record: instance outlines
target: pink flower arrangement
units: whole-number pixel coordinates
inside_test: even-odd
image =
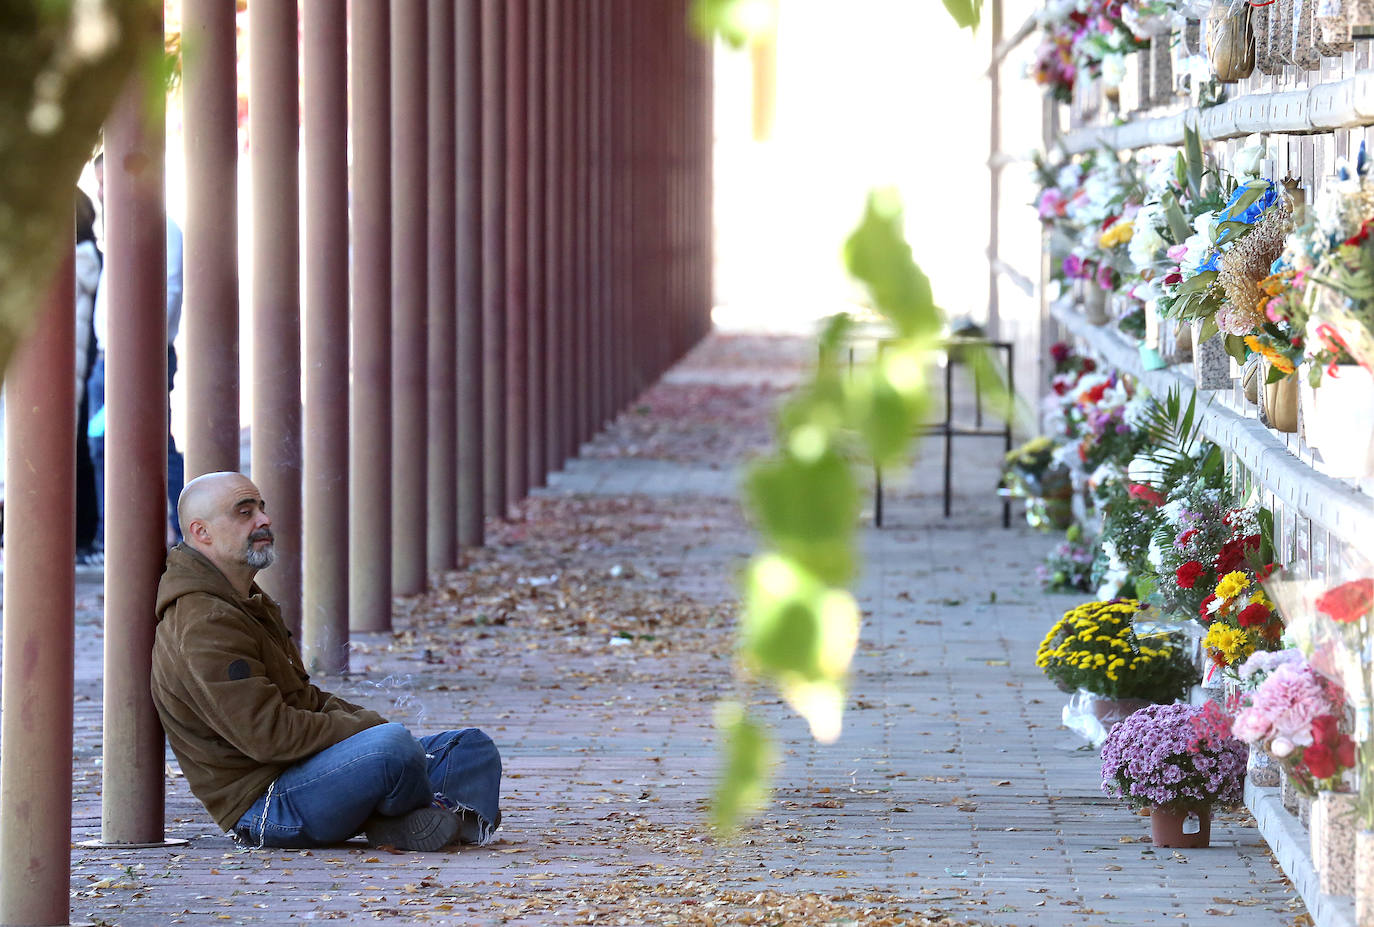
[[[1299,787],[1310,793],[1323,780],[1330,780],[1354,763],[1354,746],[1349,737],[1338,732],[1340,713],[1345,697],[1339,687],[1322,677],[1305,661],[1290,661],[1277,665],[1251,695],[1247,706],[1240,711],[1232,726],[1232,734],[1242,742],[1262,748],[1288,767]]]

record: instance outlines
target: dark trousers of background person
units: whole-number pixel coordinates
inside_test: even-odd
[[[168,415],[167,461],[168,481],[167,486],[168,508],[168,522],[176,542],[180,542],[182,535],[176,511],[176,503],[184,484],[184,457],[177,448],[171,432],[170,409]],[[87,437],[95,479],[95,489],[98,505],[98,518],[94,543],[103,550],[105,499],[105,441],[103,427],[100,434]],[[97,356],[87,383],[87,399],[91,410],[99,411],[105,406],[105,355],[101,351]],[[177,367],[176,349],[168,346],[168,392],[170,396]]]
[[[82,388],[76,423],[77,432],[75,445],[76,457],[76,507],[75,544],[78,554],[89,555],[95,548],[96,534],[100,524],[100,507],[96,491],[96,475],[91,456],[87,435],[90,406],[88,389]],[[93,331],[88,334],[88,357],[93,357],[95,352]],[[89,384],[90,372],[89,368],[85,373],[85,382]]]

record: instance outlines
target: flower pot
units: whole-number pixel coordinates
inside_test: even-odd
[[[1246,401],[1252,404],[1258,404],[1260,400],[1260,392],[1263,363],[1262,358],[1258,355],[1251,355],[1243,367],[1241,377],[1243,395]]]
[[[1166,807],[1154,807],[1151,812],[1151,825],[1152,843],[1156,847],[1183,848],[1187,849],[1206,848],[1210,843],[1211,807],[1207,806],[1190,810],[1177,810]]]
[[[1348,895],[1354,891],[1355,847],[1355,834],[1357,822],[1357,797],[1354,793],[1321,791],[1312,805],[1312,821],[1310,834],[1312,859],[1319,876],[1321,891],[1326,894]]]
[[[1107,292],[1092,281],[1085,281],[1083,292],[1083,309],[1086,320],[1093,325],[1105,325],[1110,319],[1107,309]]]
[[[1106,732],[1110,733],[1112,727],[1136,711],[1152,704],[1149,700],[1141,699],[1117,699],[1095,696],[1091,703],[1091,709],[1093,714],[1102,725]]]
[[[1195,383],[1198,389],[1214,390],[1231,388],[1232,382],[1230,374],[1230,357],[1226,351],[1223,338],[1220,334],[1214,335],[1205,341],[1199,340],[1202,323],[1194,319],[1192,323],[1193,360]]]
[[[1329,371],[1323,375],[1319,387],[1312,389],[1303,373],[1299,374],[1301,401],[1306,443],[1318,452],[1327,472],[1336,477],[1361,478],[1374,473],[1374,377],[1363,367],[1351,364],[1337,366],[1334,377]]]
[[[1298,428],[1299,387],[1297,374],[1291,374],[1273,382],[1268,382],[1272,365],[1266,360],[1261,366],[1260,379],[1263,385],[1263,398],[1261,404],[1261,419],[1269,427],[1282,433],[1296,433]]]
[[[1374,927],[1374,830],[1360,829],[1356,835],[1356,848],[1354,890],[1357,927]]]
[[[1310,830],[1311,826],[1311,817],[1313,802],[1313,797],[1299,793],[1297,797],[1297,817],[1302,826]]]
[[[1280,794],[1282,805],[1290,814],[1297,815],[1298,811],[1298,793],[1286,768],[1281,766],[1280,785]]]

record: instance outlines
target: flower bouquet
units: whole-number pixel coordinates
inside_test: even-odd
[[[1346,697],[1340,687],[1320,674],[1305,660],[1288,660],[1277,665],[1247,697],[1232,726],[1232,734],[1244,743],[1263,749],[1286,768],[1295,787],[1302,793],[1312,797],[1320,789],[1337,788],[1342,773],[1355,765],[1355,742],[1340,730]]]
[[[1231,805],[1241,801],[1247,754],[1247,746],[1224,731],[1224,724],[1217,724],[1218,708],[1211,702],[1207,707],[1188,705],[1154,705],[1139,710],[1114,727],[1102,748],[1102,789],[1109,794],[1124,799],[1133,808],[1152,807],[1152,828],[1155,846],[1206,846],[1209,838],[1211,807],[1215,804]]]
[[[1072,478],[1068,468],[1054,459],[1055,442],[1047,436],[1040,436],[1025,443],[1005,456],[999,489],[1009,496],[1027,499],[1027,520],[1033,527],[1066,529],[1072,522]]]
[[[1068,529],[1066,540],[1057,546],[1047,557],[1045,563],[1038,567],[1038,575],[1044,589],[1051,592],[1067,592],[1072,591],[1089,592],[1091,588],[1091,570],[1094,558],[1094,549],[1082,540],[1082,532],[1078,525],[1073,525]]]

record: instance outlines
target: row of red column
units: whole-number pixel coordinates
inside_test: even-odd
[[[711,245],[711,51],[688,32],[686,0],[352,0],[349,24],[334,1],[253,6],[249,21],[252,230],[252,474],[270,504],[280,558],[260,581],[281,604],[316,674],[347,670],[349,632],[389,629],[393,596],[420,593],[436,574],[459,566],[462,547],[482,544],[486,519],[504,517],[710,328]],[[113,845],[156,844],[163,839],[163,740],[148,694],[155,589],[164,554],[166,385],[161,137],[153,94],[132,86],[106,129],[107,284],[109,291],[106,614],[102,840]],[[71,432],[51,425],[70,416],[70,280],[56,288],[42,325],[10,376],[4,639],[4,765],[0,780],[0,882],[0,923],[64,923],[68,915],[73,607],[70,590]],[[189,405],[185,476],[239,467],[239,359],[235,0],[186,0],[184,6],[186,171],[184,373]]]

